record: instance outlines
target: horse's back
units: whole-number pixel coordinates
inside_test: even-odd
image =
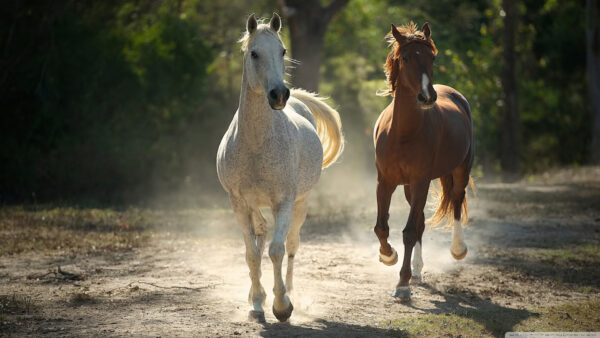
[[[439,107],[449,111],[455,110],[457,112],[466,116],[471,120],[471,115],[470,106],[467,100],[460,92],[453,88],[445,85],[436,84],[434,87],[438,96],[436,103]]]
[[[440,128],[442,132],[441,136],[443,140],[440,144],[439,148],[437,152],[436,165],[439,168],[444,168],[440,172],[451,170],[455,167],[463,163],[471,165],[473,156],[473,131],[471,113],[469,104],[465,97],[459,92],[453,88],[443,85],[435,85],[434,87],[438,95],[436,103],[436,110],[440,115],[442,124]],[[439,172],[436,176],[442,176]]]

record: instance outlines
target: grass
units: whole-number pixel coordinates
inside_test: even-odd
[[[586,245],[582,246],[578,246],[564,249],[543,249],[536,252],[541,259],[541,261],[547,264],[567,266],[565,265],[573,265],[582,266],[591,265],[598,266],[600,263],[600,246],[596,245]]]
[[[18,294],[15,293],[11,295],[0,295],[0,336],[3,336],[2,332],[10,332],[12,327],[15,325],[15,318],[19,318],[17,316],[30,314],[37,311],[38,308],[31,296]]]
[[[24,314],[28,314],[34,311],[36,307],[32,298],[26,295],[13,294],[11,295],[0,295],[0,323],[4,321],[7,315]]]
[[[73,252],[112,251],[130,249],[144,244],[148,238],[141,223],[138,219],[140,215],[118,213],[111,210],[61,208],[32,211],[19,208],[2,208],[0,212],[0,242],[5,243],[0,249],[0,256],[12,255],[27,252]]]
[[[391,326],[390,335],[397,337],[427,337],[431,336],[464,337],[478,337],[482,336],[503,337],[506,332],[514,331],[555,332],[561,331],[572,332],[583,332],[600,331],[600,301],[596,300],[591,302],[566,304],[557,306],[540,308],[529,311],[527,316],[522,316],[524,310],[506,311],[488,311],[481,309],[474,309],[460,312],[436,314],[427,314],[397,319],[388,324]]]
[[[514,331],[556,332],[556,331],[579,332],[596,332],[600,331],[600,300],[581,303],[573,303],[539,309],[539,316],[536,318],[531,318],[524,321],[515,326]]]
[[[587,244],[585,245],[573,245],[568,247],[553,249],[526,249],[513,252],[505,257],[510,257],[511,263],[510,265],[533,277],[549,278],[563,285],[574,287],[584,293],[590,293],[600,289],[600,258],[600,246]]]
[[[181,233],[198,233],[204,230],[197,223],[209,217],[215,221],[231,219],[230,215],[222,210],[156,210],[132,208],[124,210],[65,207],[61,208],[45,207],[30,209],[22,207],[1,207],[0,212],[0,247],[0,257],[30,252],[41,253],[79,253],[123,251],[147,245],[152,236],[158,233],[164,238]]]

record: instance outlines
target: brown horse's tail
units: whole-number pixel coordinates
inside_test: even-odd
[[[454,189],[454,182],[451,174],[439,178],[438,187],[434,189],[433,194],[438,200],[438,207],[433,216],[427,220],[432,227],[438,226],[449,214],[454,217],[449,219],[445,226],[450,226],[453,220],[461,219],[461,208],[462,210],[462,224],[466,224],[468,220],[468,209],[467,198],[464,190],[458,193]],[[471,188],[475,192],[475,185],[470,175],[468,184]]]

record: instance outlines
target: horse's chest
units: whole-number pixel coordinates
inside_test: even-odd
[[[428,151],[411,143],[393,142],[395,143],[384,143],[378,144],[378,149],[376,149],[376,160],[378,171],[388,181],[398,184],[409,184],[423,179],[429,175],[429,170],[432,157],[428,155]]]
[[[249,180],[262,181],[267,181],[276,180],[292,170],[293,158],[292,160],[293,155],[291,151],[282,152],[270,151],[268,148],[263,151],[254,152],[250,151],[242,151],[238,152],[238,156],[235,167],[238,174]]]
[[[227,149],[223,165],[223,177],[226,184],[226,189],[238,191],[250,195],[255,195],[262,191],[268,194],[272,194],[268,190],[278,189],[287,182],[290,181],[289,177],[291,173],[294,173],[295,153],[291,147],[285,145],[285,142],[274,142],[274,140],[268,140],[259,147],[249,147],[241,143],[234,143]]]

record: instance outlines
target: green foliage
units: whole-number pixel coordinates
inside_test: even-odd
[[[42,197],[86,196],[90,192],[99,199],[109,197],[119,190],[139,189],[153,181],[171,184],[180,178],[185,154],[178,153],[185,142],[190,141],[188,128],[198,127],[197,132],[202,130],[202,120],[196,117],[197,109],[204,97],[208,67],[215,54],[199,36],[196,22],[182,16],[167,2],[135,5],[128,3],[118,6],[98,5],[83,9],[64,4],[63,11],[49,27],[52,40],[40,45],[39,57],[31,58],[24,66],[30,73],[25,77],[14,71],[8,85],[20,90],[35,87],[35,91],[23,91],[10,108],[21,117],[4,120],[2,137],[7,140],[0,156],[7,165],[0,182],[1,191],[8,196],[25,196],[34,191]],[[157,180],[156,175],[168,175]],[[18,53],[19,45],[12,48]],[[14,178],[21,179],[16,185]]]
[[[412,20],[419,24],[429,21],[432,28],[432,35],[440,52],[436,60],[434,72],[435,82],[452,86],[461,92],[470,102],[473,118],[476,143],[476,163],[487,171],[497,170],[500,152],[501,118],[505,106],[500,79],[502,62],[502,33],[503,27],[501,2],[497,0],[433,1],[378,1],[352,0],[347,7],[331,25],[326,37],[326,59],[323,66],[323,91],[329,94],[339,104],[341,113],[352,123],[366,123],[361,129],[370,129],[384,106],[391,101],[389,97],[358,102],[358,97],[373,96],[378,89],[385,89],[385,77],[381,67],[389,50],[383,40],[390,23],[403,24]],[[526,172],[539,171],[552,166],[586,162],[590,137],[585,78],[584,4],[576,2],[560,2],[548,0],[544,2],[534,1],[520,1],[520,22],[516,48],[518,55],[518,88],[521,129],[522,166]]]
[[[0,201],[83,200],[88,199],[106,202],[135,201],[166,192],[185,191],[195,193],[218,187],[214,166],[214,157],[219,141],[237,106],[242,71],[238,40],[242,33],[247,15],[270,16],[277,4],[271,0],[214,2],[202,0],[168,1],[73,2],[67,1],[42,2],[13,0],[0,5],[7,18],[1,21],[3,66],[0,70],[0,163]],[[480,171],[497,170],[504,104],[500,80],[502,60],[502,21],[500,0],[435,1],[351,0],[330,24],[325,39],[321,86],[322,95],[329,96],[341,114],[348,140],[345,163],[360,164],[372,171],[372,125],[391,98],[374,95],[386,89],[382,65],[389,50],[384,39],[390,24],[430,21],[434,38],[440,52],[436,61],[435,82],[449,85],[461,91],[471,104],[476,140],[476,162]],[[522,168],[528,172],[542,170],[549,166],[586,163],[590,137],[585,75],[584,3],[524,0],[519,2],[519,31],[517,35],[519,102],[521,121]],[[287,23],[284,19],[283,38],[289,46]]]

